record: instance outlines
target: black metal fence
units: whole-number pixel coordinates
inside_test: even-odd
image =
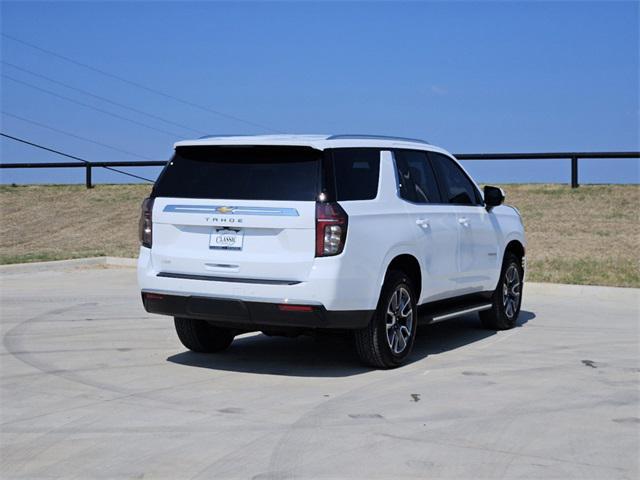
[[[119,167],[145,167],[164,166],[168,161],[97,161],[95,162],[80,163],[74,162],[55,162],[33,163],[0,163],[0,169],[15,169],[60,168],[81,168],[85,169],[85,182],[88,189],[93,187],[92,178],[92,168]]]
[[[577,188],[579,184],[578,171],[578,163],[580,159],[590,159],[607,160],[640,158],[640,152],[547,152],[543,153],[481,153],[453,154],[460,160],[468,161],[479,160],[569,160],[571,164],[571,175],[570,184],[572,188]],[[78,163],[70,162],[28,163],[0,163],[0,168],[5,169],[58,168],[84,168],[86,187],[92,189],[92,168],[130,167],[145,167],[164,166],[166,161],[105,161],[99,162]]]

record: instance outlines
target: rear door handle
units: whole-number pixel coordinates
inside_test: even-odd
[[[469,222],[467,218],[465,217],[459,217],[458,219],[458,223],[462,225],[464,227],[469,227]]]
[[[429,228],[430,224],[428,219],[417,219],[416,222],[417,225],[423,228]]]

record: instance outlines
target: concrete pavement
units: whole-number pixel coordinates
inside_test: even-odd
[[[365,478],[638,478],[640,441],[639,344],[640,290],[634,289],[527,284],[519,327],[499,334],[481,329],[474,315],[421,329],[411,364],[393,371],[375,371],[360,366],[348,340],[329,338],[273,338],[251,333],[237,339],[225,354],[203,355],[185,351],[175,336],[171,318],[146,314],[142,309],[133,269],[86,266],[52,271],[0,273],[2,346],[0,350],[0,477],[5,478],[119,478],[214,479]]]

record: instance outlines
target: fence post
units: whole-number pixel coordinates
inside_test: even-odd
[[[571,188],[578,188],[579,184],[578,177],[578,159],[576,156],[572,156],[574,157],[571,157]]]
[[[86,167],[86,188],[90,190],[93,186],[92,185],[92,171],[91,164],[87,162]]]

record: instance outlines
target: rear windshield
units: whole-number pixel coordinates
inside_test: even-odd
[[[153,195],[159,197],[210,198],[252,200],[315,200],[320,190],[320,168],[322,153],[311,148],[297,147],[227,147],[191,146],[177,148],[175,154],[158,179],[154,187]]]

